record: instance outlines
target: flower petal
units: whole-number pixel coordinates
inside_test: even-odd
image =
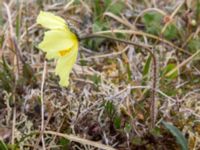
[[[49,60],[55,58],[59,58],[60,56],[58,52],[50,52],[46,53],[46,58]]]
[[[51,30],[46,32],[45,33],[44,38],[42,42],[40,43],[38,47],[45,52],[58,52],[64,50],[70,49],[74,44],[74,39],[76,39],[75,35],[71,32],[69,31],[55,30]]]
[[[47,12],[40,11],[40,13],[36,20],[37,24],[39,24],[46,28],[51,29],[63,29],[67,30],[65,29],[69,30],[66,25],[66,24],[65,20],[51,13]]]
[[[69,76],[73,66],[76,60],[78,52],[78,41],[73,47],[70,52],[69,55],[67,55],[63,57],[61,57],[58,59],[55,71],[56,75],[59,75],[60,80],[59,84],[64,87],[67,87],[69,83]]]

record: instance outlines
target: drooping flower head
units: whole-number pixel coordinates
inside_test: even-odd
[[[60,80],[59,85],[67,87],[69,83],[69,76],[73,66],[76,61],[77,56],[78,52],[78,40],[75,34],[71,32],[66,23],[65,20],[51,13],[41,11],[37,18],[37,24],[41,25],[45,28],[49,29],[49,30],[45,32],[43,41],[39,44],[39,48],[43,51],[46,52],[46,58],[49,59],[57,59],[56,69],[55,70],[55,74],[59,76]]]

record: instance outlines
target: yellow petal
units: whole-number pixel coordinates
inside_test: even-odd
[[[71,50],[69,54],[63,57],[61,57],[58,59],[55,71],[56,75],[59,75],[60,80],[59,84],[64,87],[67,87],[69,83],[69,76],[73,66],[76,60],[78,52],[78,43],[77,41]]]
[[[36,22],[44,27],[50,29],[65,29],[69,30],[66,25],[66,24],[65,20],[51,13],[47,12],[40,11],[40,13],[37,18]]]
[[[49,52],[47,53],[46,54],[46,58],[49,60],[55,58],[59,58],[60,56],[61,55],[57,52]]]
[[[69,31],[55,30],[51,30],[46,32],[45,33],[44,38],[42,42],[40,43],[38,47],[45,52],[58,52],[64,50],[71,49],[69,48],[73,47],[74,43],[74,39],[76,39],[75,35],[71,32]]]

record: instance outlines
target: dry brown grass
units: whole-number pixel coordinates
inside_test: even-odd
[[[71,75],[69,88],[61,88],[58,84],[58,79],[54,74],[55,60],[45,62],[44,54],[37,49],[37,45],[42,39],[45,30],[36,25],[36,18],[40,10],[52,12],[70,21],[85,35],[92,33],[92,28],[94,23],[94,0],[79,0],[79,4],[73,0],[8,0],[2,0],[0,4],[0,72],[0,136],[11,149],[15,146],[19,149],[56,149],[78,149],[82,150],[105,149],[175,149],[179,147],[172,135],[160,124],[161,119],[171,122],[186,135],[190,149],[200,149],[200,117],[199,100],[200,76],[199,57],[193,57],[194,52],[188,49],[190,39],[199,37],[199,25],[191,26],[190,21],[195,17],[193,8],[196,4],[192,1],[167,1],[140,1],[128,0],[124,2],[124,9],[118,15],[106,10],[101,17],[109,24],[105,32],[103,28],[99,33],[108,33],[113,36],[153,47],[158,63],[156,98],[158,102],[158,117],[156,121],[156,125],[159,135],[154,132],[149,131],[151,91],[152,87],[152,67],[144,78],[143,69],[148,59],[149,55],[141,48],[107,40],[98,41],[93,40],[93,47],[90,41],[80,42],[79,57]],[[175,22],[183,27],[183,36],[174,40],[169,40],[158,35],[154,35],[146,32],[142,20],[143,14],[152,10],[170,18],[169,22],[162,22],[162,33],[166,29],[170,22]],[[177,64],[178,76],[170,80],[166,80],[167,76],[162,76],[162,70],[170,63]],[[103,7],[105,2],[100,0],[99,7]],[[173,68],[167,75],[173,74]],[[44,112],[41,118],[41,107]]]

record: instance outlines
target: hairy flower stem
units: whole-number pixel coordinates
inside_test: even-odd
[[[121,39],[108,36],[99,34],[91,34],[89,35],[83,36],[78,39],[81,40],[79,41],[88,39],[93,38],[103,38],[108,39],[110,40],[119,42],[131,45],[144,48],[144,50],[145,50],[149,53],[150,53],[151,56],[153,61],[153,78],[152,91],[152,95],[151,99],[152,98],[150,106],[150,118],[151,120],[150,125],[150,129],[154,128],[155,126],[157,115],[157,114],[156,95],[155,97],[156,93],[156,89],[157,77],[157,61],[156,57],[152,51],[150,46],[147,46],[130,41],[124,40]]]

